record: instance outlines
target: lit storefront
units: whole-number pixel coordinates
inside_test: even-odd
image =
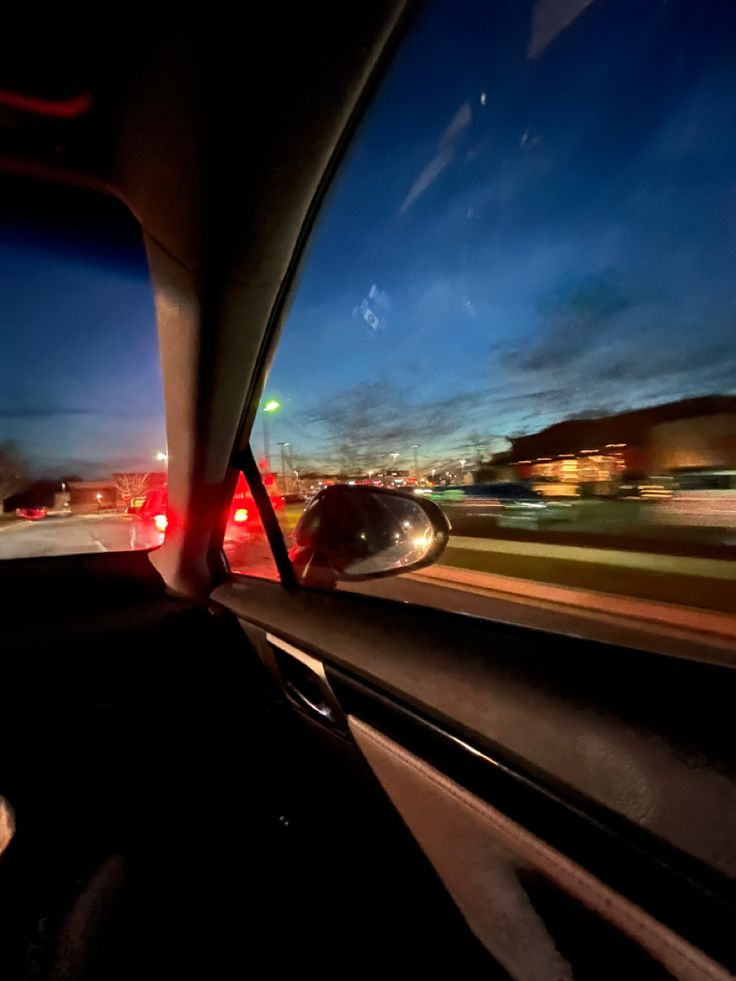
[[[566,420],[542,431],[513,439],[507,461],[519,479],[530,481],[535,489],[549,496],[627,496],[629,491],[639,497],[671,496],[672,481],[688,469],[736,465],[736,399],[728,396],[714,396],[680,401],[600,418]]]
[[[552,457],[542,457],[518,461],[517,466],[519,476],[532,482],[533,486],[542,493],[558,496],[578,496],[583,485],[594,493],[609,494],[614,492],[627,466],[624,450],[627,444],[620,443],[599,449],[583,449],[576,453],[565,453]]]

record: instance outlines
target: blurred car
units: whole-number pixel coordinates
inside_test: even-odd
[[[163,542],[169,522],[168,511],[168,486],[165,484],[150,491],[132,513],[131,534],[131,549],[147,549],[159,547]],[[255,534],[262,535],[262,527],[256,506],[248,488],[244,475],[240,473],[234,494],[230,505],[225,535],[225,544],[240,541],[246,541]],[[270,489],[273,485],[273,478],[268,474],[264,474],[263,479],[274,509],[277,513],[284,508],[284,499]]]
[[[701,469],[682,473],[677,476],[674,492],[670,494],[670,498],[657,512],[657,517],[661,522],[699,527],[726,528],[733,529],[736,525],[736,470],[718,469]]]
[[[301,493],[295,492],[285,493],[283,496],[283,502],[286,504],[292,504],[305,503],[307,499],[305,495]]]
[[[130,537],[130,548],[135,549],[143,549],[156,548],[162,544],[168,524],[167,508],[168,504],[168,488],[165,484],[150,491],[144,496],[136,499],[135,505],[130,507],[128,512],[132,517]]]
[[[522,482],[499,481],[480,484],[450,486],[434,488],[430,498],[441,506],[456,533],[479,534],[488,528],[501,527],[535,529],[543,525],[570,518],[570,503],[549,500]]]
[[[20,507],[16,509],[16,515],[20,518],[33,521],[40,520],[46,517],[48,512],[46,507],[30,507]]]
[[[617,497],[626,500],[667,501],[673,497],[675,486],[673,479],[668,476],[644,476],[625,480],[618,486]]]

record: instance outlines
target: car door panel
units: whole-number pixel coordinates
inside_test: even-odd
[[[690,947],[697,951],[697,970],[710,971],[709,961],[734,969],[731,933],[734,911],[730,845],[732,769],[728,761],[726,702],[731,676],[723,669],[626,651],[353,595],[290,593],[272,584],[247,582],[218,588],[214,599],[238,614],[250,633],[261,631],[263,641],[304,652],[322,664],[326,689],[348,719],[353,736],[363,725],[418,761],[496,813],[569,864],[572,876],[601,888],[597,909],[535,866],[526,878],[542,881],[538,893],[563,888],[571,904],[598,918],[610,889],[624,910],[640,909],[645,939],[630,931],[625,943],[643,959],[663,957],[656,970],[677,969],[655,944],[663,936],[663,950],[674,945],[687,960]],[[414,816],[403,812],[395,781],[377,774],[413,832]],[[717,774],[697,763],[707,755],[722,761]],[[721,696],[705,700],[717,677]],[[605,931],[613,922],[608,914],[596,929]],[[562,918],[564,928],[584,915]],[[501,949],[493,954],[509,968]],[[464,913],[466,900],[454,895]],[[448,884],[439,859],[439,876]],[[580,955],[590,964],[591,950]]]
[[[355,717],[350,719],[351,730],[374,771],[442,878],[477,936],[513,976],[524,981],[554,981],[582,976],[575,967],[580,951],[571,949],[564,958],[555,942],[555,933],[535,909],[532,890],[526,887],[524,874],[536,873],[594,914],[608,922],[647,954],[629,949],[623,964],[610,962],[607,951],[596,966],[595,978],[616,977],[623,967],[641,977],[674,977],[689,981],[729,977],[728,972],[696,948],[519,825],[399,745]],[[588,960],[587,937],[577,942]],[[650,959],[659,962],[665,970],[657,969]]]
[[[501,747],[506,758],[522,761],[548,782],[583,795],[731,877],[736,873],[736,856],[723,814],[734,808],[734,766],[728,719],[734,679],[730,670],[447,613],[443,611],[343,593],[290,592],[264,581],[241,580],[214,590],[213,599],[242,617],[360,677],[492,748]],[[707,755],[718,766],[706,772],[697,763]]]
[[[335,698],[330,681],[319,661],[277,637],[245,623],[241,624],[284,696],[282,726],[291,730],[289,716],[294,718],[291,747],[302,763],[290,768],[291,789],[284,806],[290,830],[308,841],[303,877],[333,884],[339,892],[337,908],[328,902],[330,917],[319,926],[323,943],[333,952],[353,948],[360,951],[364,970],[372,963],[384,963],[382,952],[389,951],[392,967],[454,971],[461,964],[466,977],[507,979],[508,975],[469,930],[458,909],[387,797],[352,737],[347,720]],[[363,948],[365,937],[371,936],[372,954]]]

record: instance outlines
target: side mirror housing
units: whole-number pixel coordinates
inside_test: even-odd
[[[308,505],[295,530],[295,544],[290,554],[298,578],[303,584],[330,588],[341,582],[356,582],[400,574],[427,566],[437,561],[446,547],[450,530],[448,521],[438,506],[427,499],[391,489],[366,486],[333,485],[320,491]]]

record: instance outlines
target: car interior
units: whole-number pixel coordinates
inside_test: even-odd
[[[107,247],[115,233],[109,210],[125,206],[142,230],[155,301],[167,426],[169,520],[164,544],[157,550],[5,560],[0,565],[3,738],[0,776],[0,976],[7,981],[256,976],[285,971],[523,979],[726,979],[736,973],[736,759],[732,721],[736,682],[732,668],[708,656],[675,656],[335,588],[342,569],[315,575],[316,558],[292,565],[248,441],[302,255],[334,173],[378,84],[422,5],[405,0],[301,4],[270,2],[176,10],[129,8],[16,12],[6,25],[0,60],[0,206],[7,219]],[[242,470],[269,538],[280,581],[231,574],[223,557],[224,516]],[[435,536],[429,561],[441,551],[443,526],[431,501],[421,501]],[[322,526],[346,492],[323,497]]]

